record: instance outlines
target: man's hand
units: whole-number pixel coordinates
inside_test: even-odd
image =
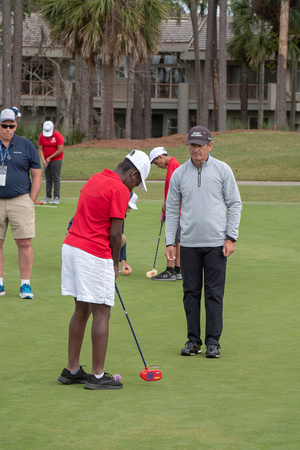
[[[127,263],[125,260],[121,260],[121,266],[123,274],[126,269],[128,275],[129,274],[132,272],[132,269],[130,265],[128,264]]]
[[[235,243],[228,239],[226,239],[222,250],[224,257],[229,257],[235,250]]]
[[[176,250],[174,246],[170,245],[171,246],[166,247],[165,255],[168,261],[174,261],[176,257]]]

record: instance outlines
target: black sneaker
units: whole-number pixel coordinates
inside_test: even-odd
[[[175,273],[171,273],[170,271],[166,270],[160,274],[153,277],[152,276],[152,280],[157,281],[176,281],[176,278]]]
[[[88,375],[83,369],[81,365],[79,370],[76,374],[72,374],[68,369],[64,368],[60,376],[57,380],[62,383],[66,385],[75,384],[86,384]]]
[[[181,355],[186,356],[192,356],[196,354],[200,354],[202,350],[201,349],[201,345],[199,342],[191,341],[187,341],[184,348],[181,351]]]
[[[204,355],[208,358],[219,358],[220,356],[220,352],[217,345],[209,345],[207,346],[206,355]]]
[[[176,266],[175,266],[174,270],[175,272],[176,280],[182,280],[182,273],[180,267]]]
[[[96,378],[94,374],[89,374],[88,377],[87,381],[84,387],[87,389],[97,390],[102,389],[119,389],[123,387],[122,383],[118,382],[119,381],[114,381],[112,375],[104,372],[104,374],[100,379]]]

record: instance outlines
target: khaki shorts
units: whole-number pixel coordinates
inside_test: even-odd
[[[9,199],[0,199],[0,239],[4,240],[6,235],[8,224],[9,222],[14,239],[26,239],[35,237],[35,209],[34,204],[29,195],[30,194],[25,194]]]

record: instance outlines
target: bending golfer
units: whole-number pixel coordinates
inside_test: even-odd
[[[160,221],[165,220],[166,212],[166,202],[170,181],[174,171],[181,165],[175,158],[168,155],[164,147],[155,147],[150,153],[149,157],[150,159],[150,163],[156,165],[156,167],[163,169],[167,169],[167,172],[165,180],[164,193],[164,202],[161,210]],[[167,266],[165,270],[161,273],[157,275],[152,277],[152,281],[171,281],[182,280],[182,275],[180,267],[180,233],[179,218],[178,221],[178,227],[175,239],[175,246],[176,252],[175,261],[167,260]]]
[[[200,335],[200,304],[203,281],[204,287],[206,318],[205,343],[207,348],[206,357],[215,358],[220,356],[219,345],[223,324],[223,297],[224,293],[227,258],[234,252],[237,238],[242,206],[239,191],[232,171],[228,165],[210,156],[209,153],[212,149],[211,134],[209,130],[201,126],[196,126],[189,131],[187,143],[191,158],[174,172],[170,184],[166,205],[166,257],[171,261],[175,258],[174,247],[180,206],[181,210],[180,226],[181,230],[181,268],[183,277],[184,305],[187,322],[187,334],[188,340],[181,351],[181,355],[194,355],[201,352],[202,341]]]
[[[115,281],[118,275],[123,222],[130,197],[130,191],[137,186],[146,191],[145,181],[150,171],[150,162],[148,157],[144,152],[134,149],[114,171],[105,170],[92,176],[82,189],[73,222],[62,248],[62,294],[74,296],[75,302],[75,310],[70,322],[69,329],[68,364],[57,380],[65,384],[82,383],[88,389],[115,389],[123,387],[121,383],[113,380],[110,374],[103,371],[108,341],[110,310],[114,303]],[[90,313],[93,317],[91,334],[92,340],[92,374],[87,374],[80,365],[80,354],[86,326]]]

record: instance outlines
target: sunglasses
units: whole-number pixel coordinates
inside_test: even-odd
[[[0,124],[3,129],[7,129],[7,128],[11,129],[11,130],[15,128],[15,125]]]

